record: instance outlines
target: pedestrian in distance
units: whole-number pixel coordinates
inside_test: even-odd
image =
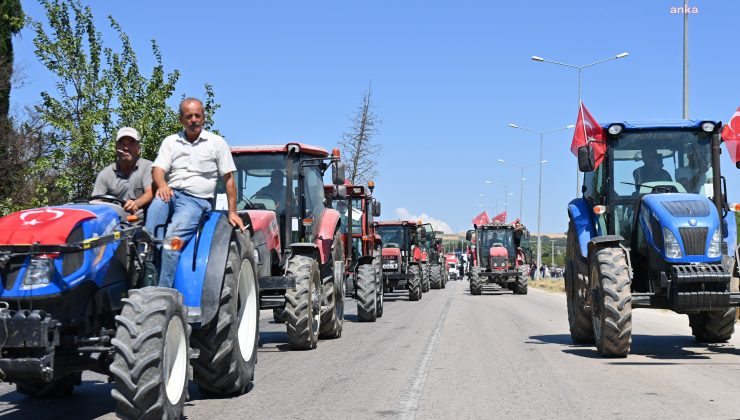
[[[205,120],[203,104],[200,100],[193,98],[184,98],[179,107],[179,118],[184,131],[166,137],[161,144],[158,155],[153,164],[152,177],[156,186],[155,198],[150,207],[146,223],[147,230],[153,233],[157,239],[165,241],[162,250],[159,287],[172,287],[181,251],[196,232],[202,214],[211,210],[218,177],[222,177],[226,187],[229,223],[243,231],[245,228],[242,220],[236,212],[236,186],[233,174],[236,169],[229,147],[223,138],[203,129]]]
[[[151,171],[152,162],[146,159],[140,158],[140,143],[141,137],[138,131],[131,127],[123,127],[118,130],[116,137],[116,162],[106,167],[98,173],[91,196],[98,196],[107,195],[116,197],[124,202],[123,207],[126,211],[143,219],[145,209],[153,200]]]

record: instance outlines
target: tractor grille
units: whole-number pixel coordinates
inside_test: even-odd
[[[693,200],[682,200],[680,201],[667,201],[662,203],[663,207],[674,217],[705,217],[709,216],[710,209],[708,199],[707,201]]]
[[[678,228],[683,242],[686,255],[704,255],[705,253],[707,233],[708,233],[708,228],[704,227],[700,227],[696,228]]]

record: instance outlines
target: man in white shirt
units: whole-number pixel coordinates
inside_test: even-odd
[[[230,150],[224,139],[203,129],[205,118],[202,102],[194,98],[186,98],[181,103],[179,109],[180,120],[184,130],[163,140],[157,157],[152,166],[152,177],[157,189],[154,200],[149,208],[145,227],[165,244],[162,253],[159,283],[159,287],[172,287],[181,250],[196,232],[200,218],[203,213],[211,210],[211,200],[214,195],[218,176],[222,176],[225,182],[228,202],[228,220],[234,226],[244,230],[243,222],[236,212],[236,188],[233,173],[236,169]]]

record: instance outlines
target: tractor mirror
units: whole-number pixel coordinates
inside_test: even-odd
[[[467,231],[466,234],[466,241],[471,241],[472,239],[472,231]]]
[[[337,185],[336,188],[336,198],[341,199],[346,199],[347,197],[347,190],[346,186],[342,185]]]
[[[592,172],[595,168],[595,161],[593,148],[589,146],[582,146],[578,148],[578,160],[579,170],[582,172]]]
[[[381,215],[381,203],[378,201],[374,201],[373,204],[373,216],[376,217],[380,217]]]
[[[344,185],[346,177],[345,176],[345,170],[346,168],[344,162],[336,162],[333,166],[332,176],[333,184],[338,185]]]

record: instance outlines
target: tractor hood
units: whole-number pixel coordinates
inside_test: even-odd
[[[504,257],[508,258],[508,252],[506,248],[501,246],[497,246],[495,247],[491,247],[489,250],[489,256],[492,257]]]
[[[21,298],[26,299],[59,295],[79,285],[95,283],[97,287],[103,287],[113,280],[105,275],[115,255],[120,242],[114,241],[101,246],[92,246],[84,251],[58,254],[30,258],[20,255],[22,261],[10,262],[0,272],[3,285],[0,296],[5,299]],[[41,245],[60,245],[78,243],[112,233],[119,224],[123,211],[116,206],[104,204],[74,204],[68,205],[27,210],[14,213],[0,219],[0,245],[24,245],[37,243]],[[48,280],[43,282],[24,284],[24,277],[32,265],[34,272],[45,272]]]
[[[401,253],[401,249],[394,247],[389,247],[387,248],[383,248],[381,252],[383,258],[384,257],[400,257]]]
[[[715,262],[721,260],[721,249],[722,235],[719,215],[712,202],[707,198],[701,195],[681,193],[668,193],[664,194],[650,194],[643,196],[641,200],[639,220],[647,242],[669,263]]]

